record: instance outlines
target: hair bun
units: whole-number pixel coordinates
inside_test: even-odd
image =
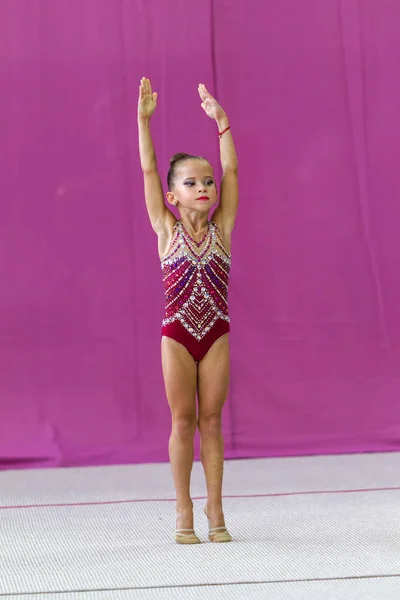
[[[202,157],[198,156],[194,156],[186,153],[176,153],[170,160],[170,167],[168,172],[167,179],[168,188],[170,192],[174,184],[175,173],[176,165],[181,162],[183,162],[188,159],[203,160],[201,161],[207,160]]]
[[[170,160],[170,165],[171,167],[176,163],[180,161],[189,157],[190,155],[186,153],[176,153]]]

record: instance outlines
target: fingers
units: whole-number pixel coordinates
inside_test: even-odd
[[[143,97],[147,95],[151,95],[153,94],[150,81],[148,78],[142,77],[140,84],[140,91],[141,97]]]
[[[199,84],[198,89],[199,94],[202,101],[206,100],[205,99],[204,94],[202,87],[202,84]]]
[[[207,99],[210,95],[207,90],[204,84],[199,84],[199,92],[200,96],[203,101]]]
[[[139,91],[139,98],[142,99],[143,99],[146,93],[145,88],[145,78],[142,78],[140,82]]]
[[[209,92],[204,84],[200,84],[200,85],[202,92],[202,99],[204,100],[208,98],[213,98],[211,94]]]

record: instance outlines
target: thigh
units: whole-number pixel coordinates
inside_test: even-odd
[[[193,358],[184,347],[174,340],[163,335],[161,343],[162,365],[166,393],[171,411],[173,417],[186,416],[196,414],[197,365]]]
[[[202,415],[207,416],[220,413],[226,400],[229,385],[230,367],[229,335],[225,335],[216,341],[208,352],[198,365],[198,381],[197,385],[199,408],[199,419]]]

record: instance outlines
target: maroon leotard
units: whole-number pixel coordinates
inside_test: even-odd
[[[196,242],[186,230],[182,222],[176,221],[169,253],[161,259],[166,304],[165,315],[162,325],[162,335],[172,338],[186,348],[196,362],[200,362],[217,339],[229,332],[230,326],[227,299],[231,257],[225,248],[217,225],[211,221],[208,225],[208,230],[201,242]]]

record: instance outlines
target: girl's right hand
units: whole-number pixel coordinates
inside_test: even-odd
[[[138,107],[138,119],[149,119],[155,111],[157,102],[157,93],[152,91],[150,80],[146,78],[142,78],[141,81],[139,94]]]

